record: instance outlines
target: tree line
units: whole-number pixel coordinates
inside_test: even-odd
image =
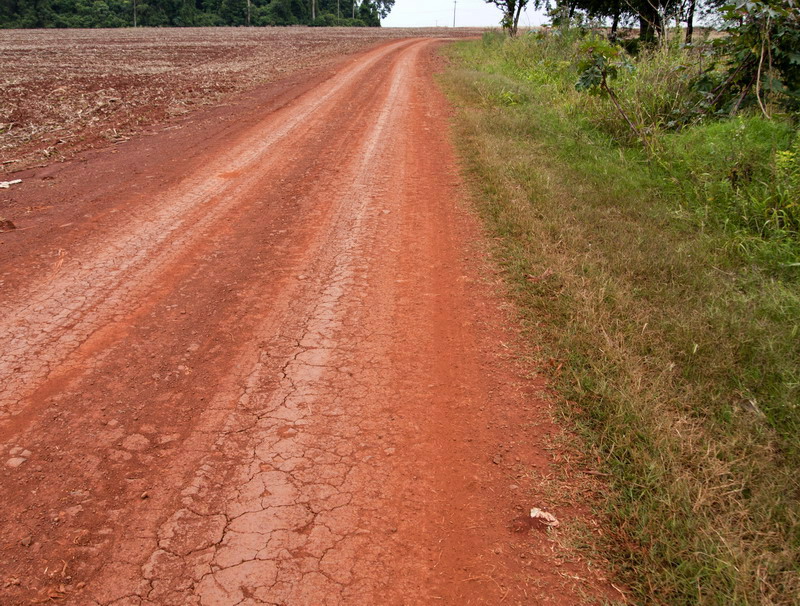
[[[694,24],[700,15],[712,16],[717,15],[734,0],[485,0],[497,6],[503,11],[503,27],[515,36],[521,11],[530,4],[536,8],[545,8],[553,19],[553,25],[559,25],[563,22],[570,22],[579,14],[591,19],[608,21],[611,27],[611,38],[615,36],[620,25],[638,25],[640,33],[640,40],[653,43],[661,34],[670,21],[685,24],[687,41],[692,39]],[[794,0],[788,0],[788,4],[792,4]]]
[[[396,0],[0,0],[0,28],[76,28],[127,27],[276,26],[305,25],[320,26],[380,26],[380,19],[388,15]]]
[[[694,23],[700,14],[708,16],[718,14],[721,8],[729,0],[569,0],[557,3],[561,18],[572,19],[577,11],[582,11],[591,19],[607,19],[611,24],[611,38],[615,37],[620,23],[635,24],[639,26],[641,41],[654,42],[661,34],[670,21],[685,24],[687,42],[692,40]]]

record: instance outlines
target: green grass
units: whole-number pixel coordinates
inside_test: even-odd
[[[479,210],[497,241],[496,250],[529,337],[564,364],[551,380],[563,399],[563,412],[612,476],[605,506],[609,542],[596,546],[610,556],[618,578],[629,587],[636,602],[668,604],[800,604],[800,408],[800,294],[797,266],[800,248],[790,226],[763,227],[769,219],[749,220],[746,215],[779,187],[792,188],[792,157],[780,169],[774,160],[792,151],[793,131],[788,123],[748,118],[700,124],[675,133],[653,120],[657,110],[636,109],[639,117],[656,139],[661,157],[655,162],[624,134],[606,101],[577,93],[572,41],[527,37],[516,41],[493,38],[449,46],[452,65],[443,82],[457,107],[455,133],[473,185]],[[730,168],[747,167],[746,186],[731,184]],[[666,67],[649,65],[639,69],[663,80]],[[632,108],[635,98],[621,87],[621,96]],[[651,91],[648,103],[656,108],[659,91]]]

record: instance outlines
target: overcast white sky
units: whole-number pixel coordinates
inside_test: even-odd
[[[390,14],[381,24],[386,27],[425,27],[444,26],[451,27],[453,23],[453,0],[397,0]],[[502,14],[498,8],[481,0],[457,0],[456,11],[456,26],[462,27],[499,26]],[[529,13],[523,13],[520,19],[520,26],[537,25],[543,23],[545,19],[543,15],[535,12],[531,9]]]

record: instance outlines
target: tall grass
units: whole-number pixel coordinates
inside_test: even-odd
[[[539,97],[557,99],[564,117],[583,123],[583,131],[607,137],[622,146],[637,146],[637,132],[642,133],[654,144],[658,161],[681,190],[677,193],[696,210],[700,221],[711,221],[740,236],[755,234],[765,243],[756,250],[752,241],[742,249],[753,253],[763,265],[773,255],[771,268],[778,269],[800,256],[800,227],[798,216],[796,189],[792,189],[780,165],[793,164],[796,171],[800,160],[790,149],[797,130],[788,120],[766,120],[756,115],[727,120],[706,120],[701,124],[696,123],[700,117],[709,118],[702,110],[702,95],[692,87],[709,62],[702,51],[681,46],[677,41],[667,46],[642,51],[632,71],[623,70],[613,85],[621,103],[638,130],[633,132],[624,117],[614,110],[606,98],[577,93],[574,88],[580,32],[574,30],[551,35],[529,35],[513,41],[504,41],[496,35],[485,37],[481,49],[490,49],[497,59],[486,71],[534,86]]]
[[[569,35],[512,39],[491,37],[450,47],[454,65],[444,81],[459,109],[455,129],[487,224],[497,237],[497,255],[508,271],[510,287],[530,336],[564,364],[551,378],[564,400],[563,412],[586,438],[587,448],[601,457],[612,479],[606,502],[609,543],[599,547],[612,554],[616,572],[642,604],[800,604],[800,297],[796,216],[799,147],[790,123],[747,118],[675,126],[667,118],[688,99],[669,73],[680,73],[682,49],[671,49],[640,58],[637,70],[614,84],[627,107],[656,143],[657,161],[642,150],[606,100],[576,93],[575,39]]]

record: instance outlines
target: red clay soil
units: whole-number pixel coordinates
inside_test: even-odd
[[[599,574],[561,544],[559,533],[523,522],[532,504],[522,482],[554,472],[549,438],[557,433],[535,394],[543,385],[522,379],[503,351],[510,338],[499,301],[485,281],[486,262],[476,221],[467,213],[458,169],[447,133],[448,107],[433,83],[437,41],[409,40],[382,45],[326,72],[256,89],[233,104],[194,115],[181,125],[61,164],[20,173],[7,215],[19,229],[0,234],[0,471],[4,499],[0,514],[0,603],[137,604],[578,604],[613,595]],[[581,515],[576,509],[550,507],[565,526]]]

